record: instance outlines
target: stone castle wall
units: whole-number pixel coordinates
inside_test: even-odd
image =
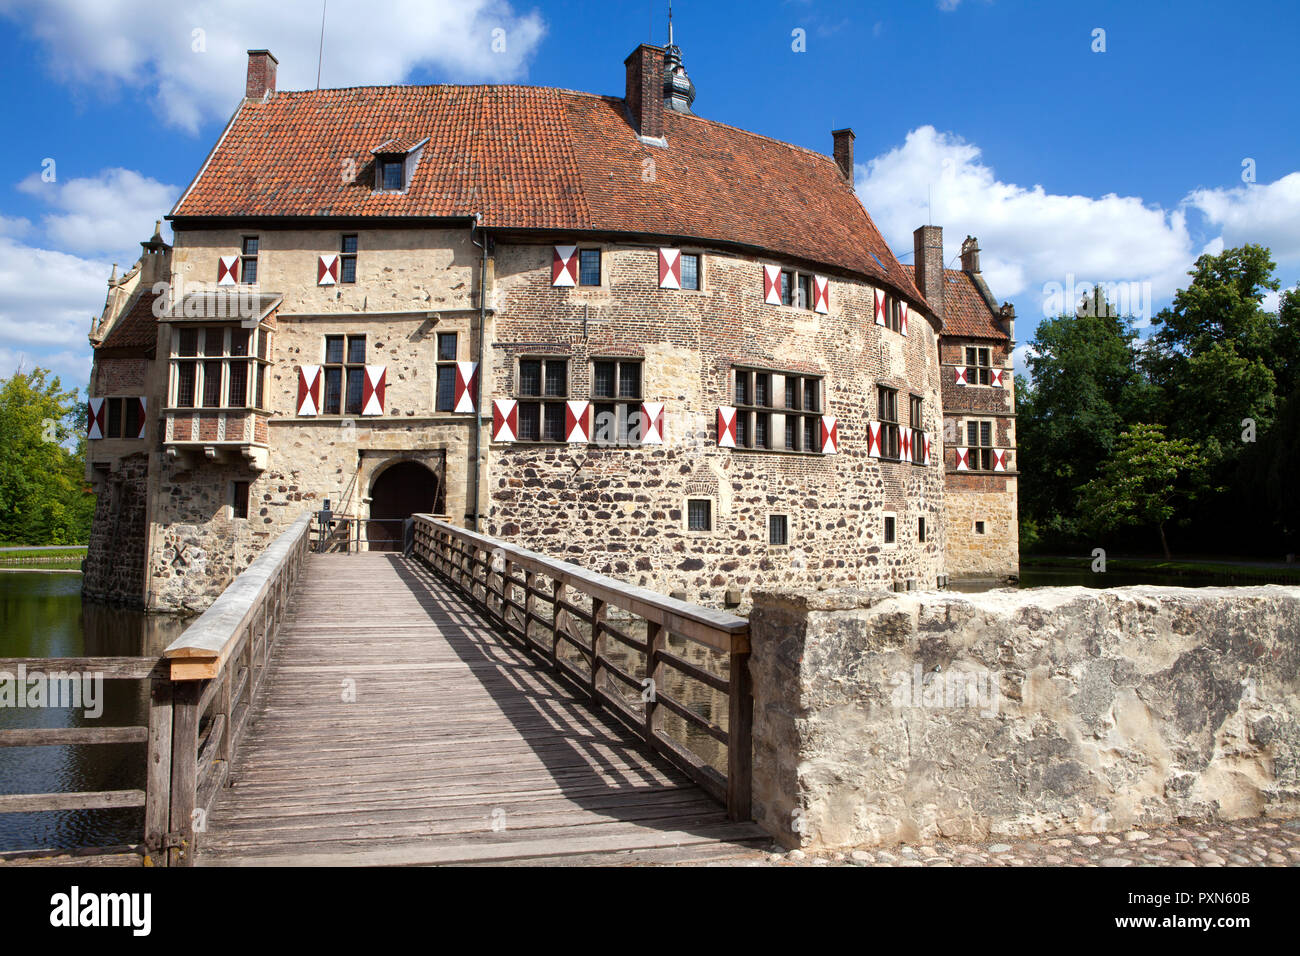
[[[684,591],[690,599],[714,605],[758,585],[906,581],[932,587],[943,566],[942,481],[936,335],[928,320],[913,312],[908,337],[874,326],[874,289],[862,282],[830,278],[830,314],[764,304],[762,261],[714,253],[704,255],[703,292],[659,290],[656,247],[604,245],[601,287],[553,288],[550,245],[496,246],[495,332],[491,358],[491,396],[515,397],[517,360],[524,356],[567,356],[572,398],[588,399],[592,359],[613,356],[643,357],[643,399],[665,404],[665,444],[620,448],[554,443],[494,443],[490,449],[490,511],[486,532],[664,592]],[[733,365],[824,376],[825,412],[837,417],[840,445],[835,456],[717,448],[716,408],[734,405],[730,375]],[[877,417],[876,384],[898,387],[899,416],[906,424],[909,394],[922,395],[926,428],[934,437],[934,463],[929,467],[869,459],[866,424]],[[713,500],[714,529],[705,533],[685,530],[686,500],[695,496]],[[789,546],[769,546],[767,520],[772,513],[789,516]],[[897,515],[897,544],[883,544],[883,513]],[[917,541],[917,518],[927,518],[927,541]]]
[[[114,471],[92,473],[96,495],[95,508],[82,581],[82,594],[91,600],[135,607],[143,606],[148,532],[148,455],[141,451],[118,458]]]
[[[786,845],[833,846],[1108,831],[1187,820],[1225,820],[1300,812],[1300,587],[1176,588],[1142,586],[1098,591],[1078,587],[900,595],[843,590],[757,593],[750,619],[754,694],[754,817]]]

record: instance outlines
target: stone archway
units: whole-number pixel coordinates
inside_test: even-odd
[[[443,496],[442,482],[439,475],[422,462],[408,459],[395,461],[375,473],[370,484],[370,519],[367,523],[366,535],[370,551],[401,551],[403,542],[403,520],[416,513],[438,513]]]

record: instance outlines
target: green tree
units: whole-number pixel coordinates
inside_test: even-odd
[[[87,542],[95,501],[84,480],[84,407],[76,391],[64,391],[58,378],[38,367],[28,374],[20,370],[0,383],[0,542],[28,544],[78,544]]]
[[[1121,433],[1114,452],[1103,465],[1097,477],[1079,488],[1079,509],[1089,529],[1099,534],[1125,527],[1157,527],[1164,556],[1171,557],[1165,526],[1177,513],[1176,502],[1189,501],[1195,496],[1199,473],[1205,468],[1207,462],[1188,439],[1166,437],[1163,425],[1138,423]]]
[[[1074,513],[1075,489],[1095,477],[1099,464],[1109,456],[1124,425],[1142,418],[1155,399],[1140,369],[1132,320],[1112,315],[1099,288],[1092,299],[1098,306],[1044,321],[1036,329],[1025,360],[1033,381],[1017,378],[1017,436],[1022,466],[1020,493],[1022,520],[1033,521],[1040,534],[1050,540],[1075,539],[1082,533]]]

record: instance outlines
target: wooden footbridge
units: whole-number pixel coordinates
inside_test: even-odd
[[[681,861],[725,858],[769,841],[749,819],[752,702],[748,682],[748,631],[744,619],[656,594],[424,516],[416,516],[408,553],[314,554],[309,516],[304,516],[232,583],[212,607],[158,658],[0,661],[0,667],[90,672],[151,685],[148,727],[0,731],[0,747],[131,742],[148,748],[146,779],[138,790],[0,796],[0,812],[143,806],[144,830],[140,844],[97,853],[96,860],[164,865],[341,865]],[[58,848],[7,855],[9,862],[68,859]]]

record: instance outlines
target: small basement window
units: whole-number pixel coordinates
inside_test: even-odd
[[[974,521],[974,533],[978,535],[984,535],[986,532],[986,528],[985,521],[981,520]]]
[[[708,499],[690,499],[687,503],[687,526],[690,531],[712,531],[712,516],[711,509],[712,501]]]
[[[769,515],[769,546],[784,546],[789,544],[788,525],[788,515]]]

